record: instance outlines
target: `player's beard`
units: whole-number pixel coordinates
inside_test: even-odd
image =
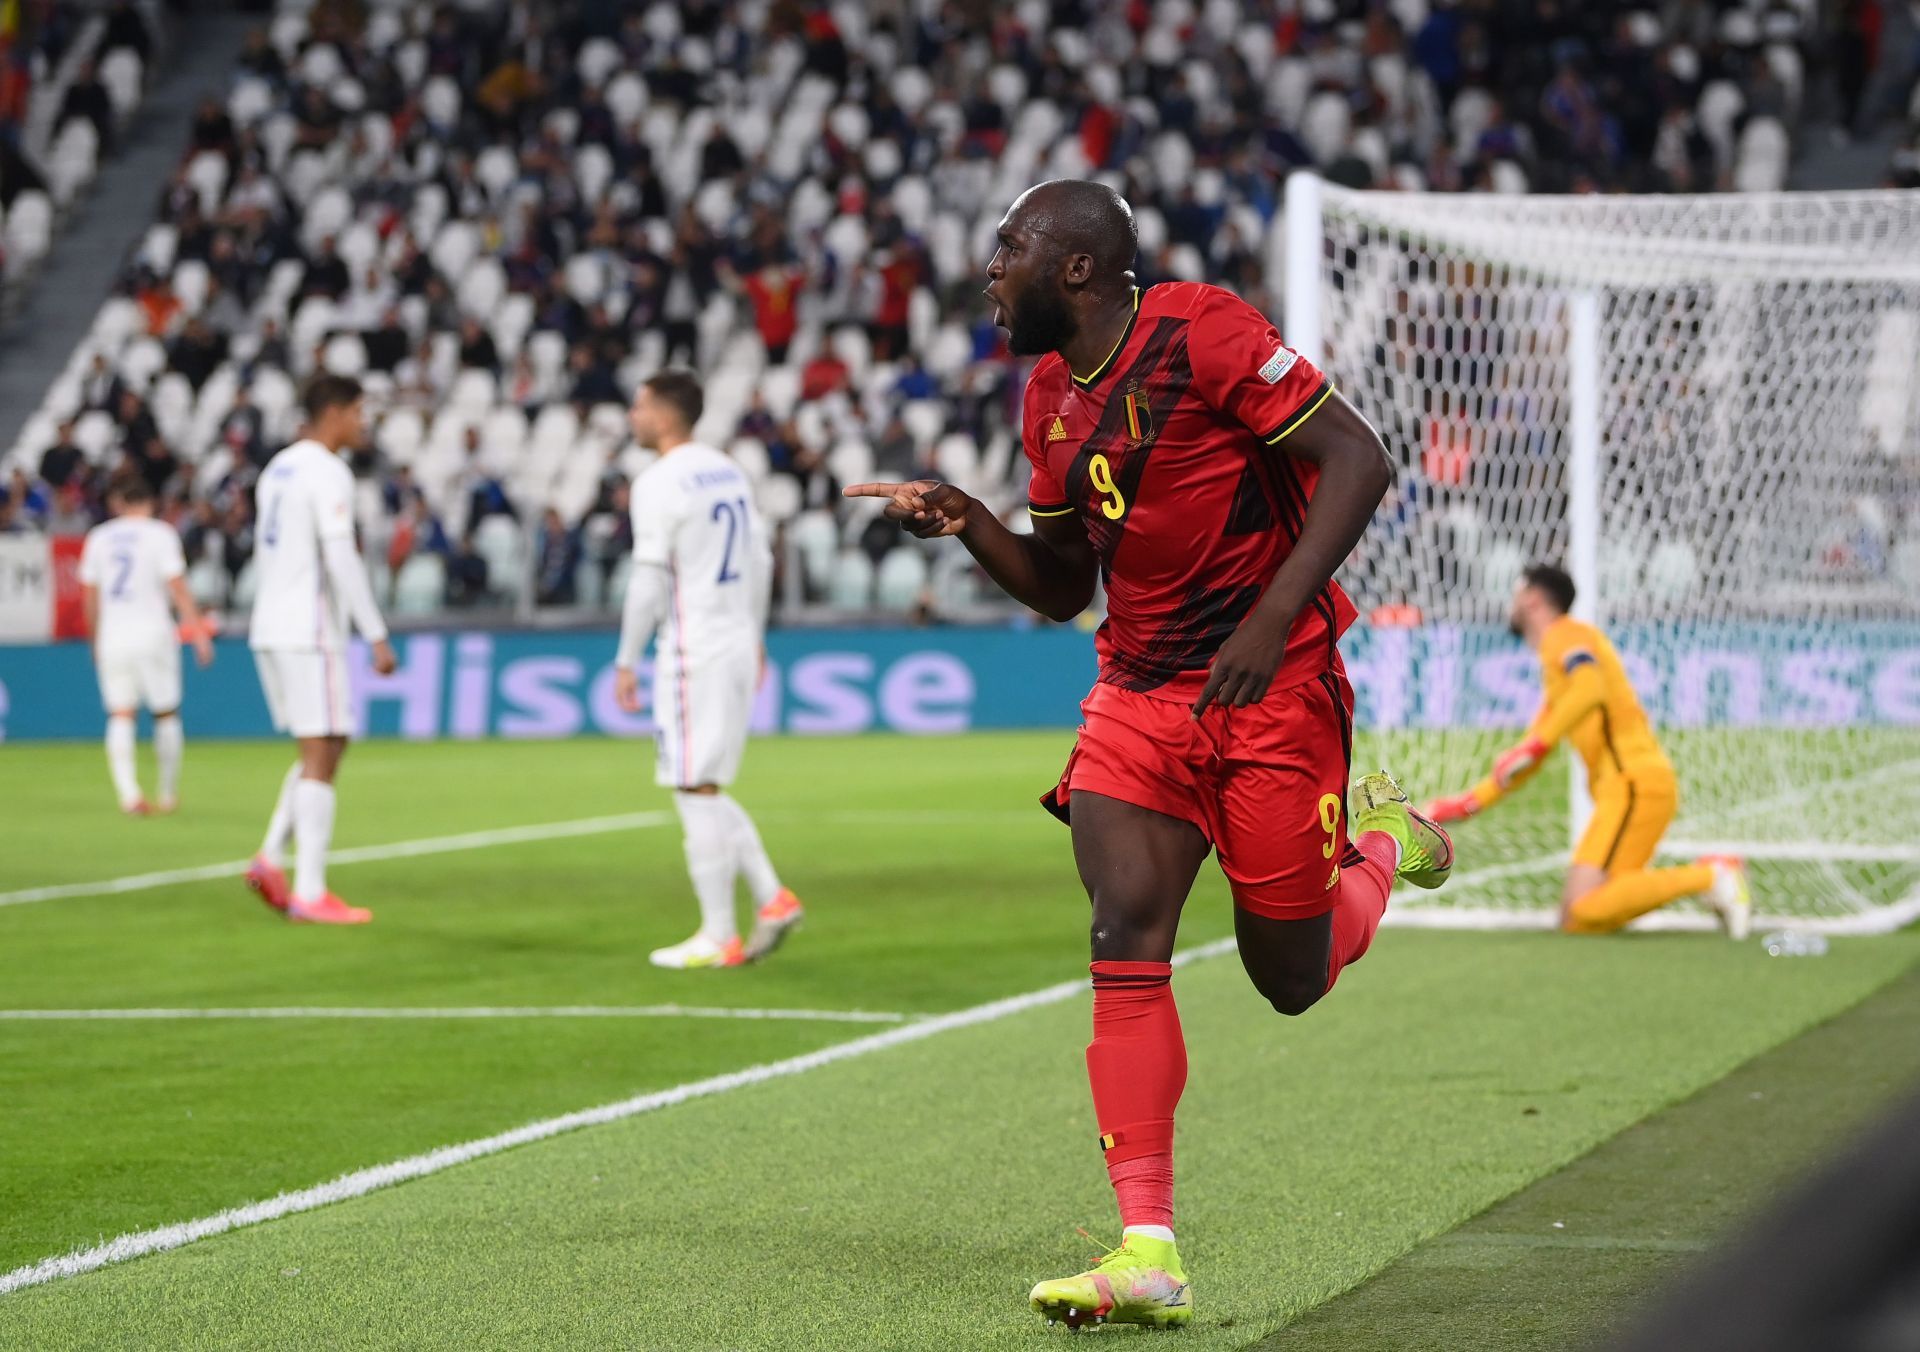
[[[1060,350],[1075,336],[1074,318],[1065,298],[1057,293],[1042,292],[1037,289],[1010,312],[1008,345],[1011,353],[1017,356],[1037,355]]]

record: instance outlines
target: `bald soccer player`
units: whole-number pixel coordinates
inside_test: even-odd
[[[1394,478],[1378,435],[1264,316],[1225,289],[1191,283],[1135,284],[1136,227],[1129,204],[1103,184],[1056,180],[1023,193],[1001,221],[985,292],[1015,354],[1039,357],[1026,389],[1023,422],[1033,534],[1016,534],[955,485],[929,481],[854,486],[849,495],[886,498],[886,514],[919,537],[956,536],[1009,595],[1058,622],[1077,616],[1105,578],[1109,614],[1098,635],[1099,672],[1069,764],[1045,805],[1070,825],[1075,861],[1092,905],[1093,1038],[1086,1055],[1098,1135],[1121,1214],[1122,1243],[1088,1271],[1035,1286],[1029,1302],[1048,1321],[1187,1325],[1192,1293],[1173,1230],[1173,1124],[1188,1065],[1170,981],[1178,918],[1203,861],[1215,851],[1233,892],[1240,957],[1255,986],[1279,1013],[1302,1014],[1368,949],[1396,876],[1438,887],[1453,866],[1452,844],[1384,773],[1359,779],[1351,833],[1347,819],[1353,699],[1337,644],[1356,612],[1334,577]]]

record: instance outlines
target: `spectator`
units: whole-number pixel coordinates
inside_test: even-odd
[[[74,421],[69,418],[61,423],[58,430],[58,441],[43,454],[39,468],[39,477],[52,489],[61,490],[77,476],[84,477],[87,467],[87,458],[74,439]]]
[[[574,380],[569,398],[572,403],[583,410],[601,403],[625,403],[612,370],[590,344],[582,343],[573,349],[570,359]]]
[[[900,373],[894,384],[893,393],[898,400],[909,401],[937,398],[940,393],[939,383],[924,367],[916,355],[909,353],[903,360]]]
[[[183,375],[197,393],[211,375],[227,358],[228,341],[224,336],[211,330],[203,317],[197,315],[187,319],[182,330],[169,346],[169,368]]]
[[[469,608],[486,601],[489,590],[488,567],[485,559],[475,552],[471,538],[461,538],[452,550],[447,558],[445,603],[454,608]]]
[[[6,501],[11,512],[12,529],[18,531],[43,528],[50,506],[50,497],[45,488],[29,479],[23,468],[16,465],[4,490]]]
[[[829,340],[803,368],[801,380],[801,399],[808,401],[817,401],[847,388],[850,374],[848,366],[840,357],[833,343]]]
[[[411,341],[396,305],[388,305],[377,325],[361,334],[366,353],[368,369],[379,372],[392,374],[407,357]]]
[[[112,412],[118,410],[125,384],[120,377],[109,365],[106,354],[97,352],[91,361],[87,375],[82,379],[81,404],[85,409],[103,409]]]
[[[70,121],[78,119],[90,123],[97,133],[99,146],[103,152],[111,143],[114,127],[113,104],[104,84],[100,81],[96,61],[90,60],[83,64],[66,91],[56,118],[56,134]]]
[[[148,335],[164,339],[173,332],[181,319],[183,307],[169,282],[147,272],[136,287],[135,300],[141,311]]]
[[[754,321],[770,365],[783,365],[798,328],[798,298],[803,275],[800,269],[789,264],[769,261],[742,280],[728,267],[720,275],[728,285],[735,286],[745,294],[753,311]]]
[[[264,440],[262,415],[254,404],[244,383],[236,392],[234,405],[221,423],[220,439],[231,455],[235,465],[251,465],[255,470],[263,469],[273,453]]]
[[[347,292],[352,282],[347,265],[338,255],[336,239],[330,235],[322,239],[318,249],[308,260],[296,294],[302,299],[318,296],[338,302]]]
[[[543,513],[535,545],[535,581],[536,603],[543,606],[572,606],[577,596],[577,575],[582,556],[580,531],[567,525],[556,508],[548,506]]]
[[[481,369],[495,375],[499,372],[499,358],[493,338],[476,319],[468,318],[461,323],[460,332],[459,365],[464,369]]]
[[[135,447],[129,455],[137,472],[145,479],[157,500],[165,504],[168,489],[181,468],[180,461],[157,434],[131,444]]]
[[[149,441],[158,439],[158,428],[144,401],[137,392],[123,386],[118,389],[116,405],[112,411],[119,427],[123,452],[129,456],[137,454]]]
[[[234,129],[231,119],[218,99],[209,97],[201,100],[196,111],[190,135],[190,145],[193,152],[210,152],[231,158],[235,147]]]
[[[446,499],[455,509],[448,522],[450,533],[457,538],[470,539],[481,521],[492,515],[504,515],[517,521],[518,515],[510,500],[503,481],[485,467],[480,428],[469,426],[463,434],[463,462],[450,482]]]

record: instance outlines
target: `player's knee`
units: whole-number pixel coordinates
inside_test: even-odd
[[[1256,987],[1277,1013],[1291,1017],[1302,1015],[1322,998],[1327,989],[1324,977],[1317,980],[1307,975],[1287,973],[1271,976],[1256,982]]]
[[[1130,960],[1146,950],[1169,946],[1166,933],[1170,919],[1162,900],[1131,888],[1118,886],[1097,889],[1094,894],[1090,937],[1092,952],[1097,959]]]

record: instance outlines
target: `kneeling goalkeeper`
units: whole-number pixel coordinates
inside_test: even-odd
[[[1678,782],[1612,644],[1600,630],[1569,615],[1576,591],[1570,576],[1557,567],[1536,565],[1526,570],[1516,588],[1510,626],[1541,657],[1544,703],[1521,741],[1497,758],[1490,774],[1466,793],[1429,802],[1421,811],[1437,823],[1456,821],[1487,809],[1533,776],[1556,743],[1569,739],[1584,763],[1594,804],[1593,817],[1575,849],[1562,894],[1561,925],[1571,933],[1614,932],[1642,915],[1687,896],[1702,895],[1733,939],[1745,938],[1750,925],[1750,896],[1742,862],[1730,857],[1708,858],[1687,866],[1654,869],[1647,866],[1678,809]]]

